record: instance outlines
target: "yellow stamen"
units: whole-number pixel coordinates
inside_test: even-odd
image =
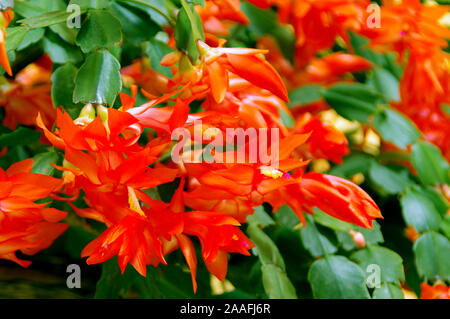
[[[262,175],[276,179],[281,177],[285,174],[283,172],[270,166],[261,166],[260,169]]]
[[[142,216],[147,217],[141,208],[141,207],[138,199],[133,188],[129,186],[127,186],[128,192],[128,200],[130,208],[130,209],[136,212]]]

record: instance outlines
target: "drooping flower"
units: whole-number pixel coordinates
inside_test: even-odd
[[[338,219],[366,228],[372,228],[372,220],[379,218],[383,218],[377,205],[366,192],[356,185],[351,182],[339,177],[312,172],[304,175],[300,183],[300,191],[303,197],[303,206],[306,211],[313,212],[313,207],[317,207],[326,213]]]
[[[288,101],[287,91],[280,76],[270,64],[263,58],[259,56],[268,52],[263,50],[244,48],[227,48],[219,47],[215,48],[207,46],[203,41],[198,41],[198,46],[202,56],[201,64],[192,66],[188,58],[180,53],[176,52],[170,54],[163,59],[162,64],[168,66],[174,65],[175,63],[180,62],[178,70],[173,79],[174,82],[184,85],[190,85],[184,95],[189,98],[193,95],[200,97],[210,93],[217,103],[221,103],[224,99],[229,87],[229,74],[230,72],[248,81],[256,86],[269,91],[283,100]],[[252,65],[251,69],[247,65]]]

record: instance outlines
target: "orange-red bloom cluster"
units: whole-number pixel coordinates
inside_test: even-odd
[[[55,223],[66,216],[63,212],[32,202],[62,189],[68,197],[53,197],[67,200],[78,216],[104,223],[106,230],[81,251],[88,264],[101,263],[115,256],[123,273],[129,263],[144,277],[148,265],[165,264],[167,254],[180,248],[191,271],[194,289],[196,285],[197,258],[192,238],[196,237],[200,243],[202,258],[210,272],[222,281],[226,276],[229,252],[247,255],[254,245],[239,228],[258,206],[268,202],[276,212],[284,204],[288,204],[305,224],[304,211],[313,214],[313,207],[317,207],[334,217],[364,227],[371,228],[373,219],[382,217],[377,205],[361,188],[341,178],[317,173],[305,173],[310,159],[327,158],[339,164],[349,151],[345,136],[333,127],[321,121],[317,115],[304,112],[295,118],[295,124],[285,122],[293,117],[289,107],[287,89],[282,78],[268,61],[273,60],[291,86],[312,82],[330,84],[346,73],[367,70],[372,66],[368,61],[350,54],[331,54],[321,58],[314,57],[318,51],[332,46],[337,35],[344,37],[348,29],[360,30],[364,15],[361,9],[368,1],[286,1],[252,0],[253,4],[265,8],[276,4],[282,23],[292,23],[297,37],[295,67],[303,68],[299,76],[296,69],[273,51],[265,58],[273,42],[261,43],[264,49],[226,48],[223,40],[217,40],[214,47],[198,40],[199,61],[194,62],[183,52],[176,50],[163,58],[160,64],[170,67],[174,76],[170,79],[151,69],[146,59],[136,61],[121,72],[125,84],[138,84],[148,103],[136,106],[138,86],[131,85],[131,96],[121,93],[121,107],[117,109],[87,103],[75,120],[58,107],[55,120],[45,106],[52,108],[50,100],[40,101],[41,94],[49,99],[49,74],[39,71],[39,78],[30,67],[4,90],[5,100],[0,102],[6,108],[7,124],[13,127],[18,123],[30,125],[28,116],[36,117],[36,123],[51,144],[64,151],[64,164],[55,167],[63,172],[63,180],[42,178],[30,173],[31,161],[16,164],[1,174],[0,221],[0,257],[17,261],[14,253],[17,249],[28,255],[48,246],[67,226]],[[245,24],[249,21],[240,9],[240,0],[207,0],[205,8],[197,7],[206,31],[214,35],[226,34],[229,26],[224,20]],[[160,185],[180,182],[170,203],[163,202],[154,190]],[[235,136],[230,136],[229,128],[242,131],[253,129],[246,138],[229,150],[227,145],[235,143]],[[180,141],[171,137],[180,128],[190,133],[183,148],[178,148]],[[88,208],[79,208],[71,203],[82,194]],[[192,102],[199,103],[202,111],[193,113],[190,108]],[[37,106],[20,115],[24,103]],[[253,158],[255,149],[259,156],[265,152],[265,158]],[[278,138],[272,139],[272,129],[276,130]],[[179,162],[173,158],[174,151],[178,152]],[[36,84],[45,83],[38,91]]]
[[[42,250],[48,248],[57,237],[67,229],[68,225],[59,222],[67,216],[67,213],[56,209],[46,207],[51,200],[47,200],[43,203],[35,203],[39,200],[45,199],[53,193],[59,191],[62,186],[61,180],[44,175],[31,173],[33,160],[29,159],[11,165],[6,171],[0,168],[0,258],[14,261],[24,267],[28,267],[32,262],[20,259],[16,256],[16,252],[19,251],[26,255],[33,255]]]
[[[443,50],[449,45],[446,40],[450,39],[450,29],[440,24],[440,20],[448,13],[450,7],[443,5],[438,6],[423,4],[418,0],[404,0],[401,2],[387,1],[381,9],[381,20],[382,28],[364,30],[362,33],[370,38],[372,47],[383,52],[388,50],[397,52],[400,60],[406,56],[408,60],[400,84],[401,102],[394,105],[413,120],[429,141],[440,147],[447,159],[450,159],[450,132],[447,128],[450,123],[449,117],[441,107],[445,104],[450,103],[450,79],[449,54]]]
[[[51,94],[51,60],[45,55],[34,63],[30,64],[19,72],[17,74],[14,80],[7,80],[6,83],[0,85],[0,107],[5,108],[5,116],[3,125],[14,130],[18,124],[29,126],[35,125],[35,120],[39,112],[46,125],[52,126],[55,120],[56,115],[56,111],[52,103]]]

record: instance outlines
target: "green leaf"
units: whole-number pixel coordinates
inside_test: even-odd
[[[406,188],[416,183],[409,177],[409,173],[407,169],[401,167],[382,165],[378,164],[376,161],[372,161],[370,167],[369,172],[369,176],[376,185],[378,187],[384,191],[388,194],[396,194],[402,192]]]
[[[178,9],[175,4],[170,1],[166,0],[116,0],[146,12],[149,17],[160,26],[169,25],[174,26],[175,24],[174,16]]]
[[[405,281],[405,276],[402,262],[402,258],[395,252],[387,248],[375,245],[367,245],[365,248],[356,252],[351,255],[351,259],[355,260],[363,270],[368,268],[369,265],[374,264],[379,266],[381,270],[380,277],[381,282],[389,282],[396,283],[400,280],[401,281]]]
[[[138,7],[122,3],[113,2],[111,6],[111,10],[114,15],[121,21],[124,35],[124,38],[127,40],[135,43],[143,41],[147,41],[153,38],[161,29],[161,27],[153,21],[151,17],[147,12],[142,10]]]
[[[422,232],[432,230],[438,230],[440,226],[441,217],[430,199],[422,193],[421,189],[417,187],[407,189],[400,201],[402,209],[402,214],[407,225],[415,226],[414,227],[418,232]]]
[[[199,54],[197,46],[197,40],[204,40],[204,35],[202,25],[200,18],[196,12],[193,8],[186,4],[185,0],[182,0],[182,7],[179,11],[176,24],[174,36],[176,41],[176,45],[179,50],[185,52],[190,58],[192,62],[196,62],[199,57]]]
[[[386,282],[381,284],[381,287],[377,288],[375,288],[373,294],[372,298],[375,299],[404,299],[404,296],[400,286],[396,284]]]
[[[58,154],[55,152],[46,152],[44,153],[40,153],[34,156],[33,159],[34,163],[33,161],[32,173],[45,174],[43,175],[53,176],[56,170],[54,166],[51,165],[51,163],[58,164],[59,158]]]
[[[263,206],[262,205],[255,208],[255,211],[253,215],[248,216],[248,220],[247,218],[248,223],[256,224],[257,226],[266,227],[271,225],[275,225],[275,223],[271,217],[266,213]]]
[[[39,5],[34,3],[26,2],[18,2],[16,3],[14,11],[20,15],[28,19],[38,18],[41,16],[46,17],[45,15],[50,12],[62,12],[67,10],[67,5],[64,0],[48,0],[46,1],[39,1]],[[71,44],[75,44],[76,30],[67,28],[67,21],[66,19],[63,21],[52,21],[52,24],[49,26],[51,30],[57,34],[66,41]]]
[[[440,279],[446,281],[450,281],[450,243],[448,239],[439,233],[433,232],[427,232],[418,238],[413,247],[415,255],[415,263],[419,274],[425,281],[432,280],[436,280]]]
[[[384,69],[379,67],[375,67],[371,73],[370,79],[377,91],[384,96],[384,99],[387,103],[391,101],[397,102],[400,101],[399,85],[399,81],[397,79],[393,74],[388,71]]]
[[[373,229],[368,229],[353,225],[351,225],[354,231],[360,232],[364,236],[365,244],[374,244],[383,243],[384,241],[383,235],[380,226],[376,221],[372,221]],[[340,244],[344,250],[349,251],[359,248],[354,242],[351,235],[347,232],[339,231],[335,231],[336,235]]]
[[[329,174],[340,177],[348,179],[354,175],[358,173],[362,173],[363,174],[367,173],[371,165],[373,158],[367,154],[355,152],[352,152],[351,154],[343,158],[343,163],[335,166],[330,170]]]
[[[20,45],[24,39],[26,35],[29,30],[28,28],[22,26],[20,27],[9,27],[6,29],[7,33],[6,36],[5,49],[7,52],[12,50],[16,50]]]
[[[269,264],[270,265],[263,265],[261,269],[262,271],[262,279],[264,288],[268,295],[270,299],[297,299],[296,291],[294,287],[284,271],[282,271],[277,267],[273,265]]]
[[[410,144],[416,141],[421,135],[419,131],[411,120],[398,112],[388,108],[384,108],[381,112],[376,112],[373,123],[383,138],[384,139],[393,143],[403,149],[404,149]]]
[[[275,11],[262,9],[255,6],[247,2],[241,2],[241,9],[248,18],[249,18],[250,22],[248,29],[257,36],[272,35],[277,42],[280,49],[284,56],[292,62],[295,49],[295,37],[294,33],[290,27],[286,25],[282,25],[278,23],[278,19]]]
[[[10,147],[18,145],[25,145],[32,144],[38,141],[40,137],[41,133],[33,129],[28,128],[24,127],[20,127],[12,132],[0,135],[0,147],[4,147],[6,146]]]
[[[284,110],[283,109],[279,109],[281,121],[286,127],[293,128],[295,125],[295,120],[292,115],[288,113]]]
[[[97,299],[111,299],[124,298],[134,281],[140,275],[132,267],[128,267],[122,276],[116,257],[115,257],[103,263],[102,264],[102,272],[101,277],[97,284],[95,295],[94,297]]]
[[[74,13],[64,10],[57,10],[59,11],[48,12],[35,16],[19,20],[17,22],[30,28],[40,28],[58,24],[66,22],[69,17]],[[81,8],[81,14],[86,12],[86,8]]]
[[[66,42],[53,32],[49,30],[43,41],[44,52],[48,53],[53,62],[63,64],[70,62],[75,63],[82,61],[83,57],[81,50],[77,47],[73,46]]]
[[[428,186],[424,187],[420,187],[420,192],[430,200],[433,204],[438,212],[441,216],[445,216],[447,212],[450,208],[449,204],[444,197],[433,188],[431,186]]]
[[[365,285],[365,277],[363,272],[359,267],[359,266],[342,256],[337,256],[331,255],[315,261],[310,268],[308,275],[308,281],[310,282],[313,294],[315,298],[324,299],[368,299],[371,298]]]
[[[172,77],[172,73],[170,68],[161,65],[160,63],[163,57],[172,52],[174,50],[168,46],[163,42],[155,39],[151,39],[150,41],[145,43],[144,49],[148,58],[149,58],[152,69],[170,78]]]
[[[338,250],[334,242],[333,244],[333,239],[331,239],[333,235],[330,231],[325,229],[319,230],[315,224],[312,216],[309,215],[305,216],[307,222],[306,226],[305,226],[300,229],[300,233],[303,244],[306,249],[310,252],[313,257],[318,257],[334,253]]]
[[[46,11],[40,6],[35,4],[28,1],[16,1],[15,5],[14,6],[14,13],[26,18],[30,18],[44,13]]]
[[[441,223],[441,227],[440,228],[447,238],[450,238],[450,215],[445,215]]]
[[[242,10],[249,19],[251,23],[250,23],[249,27],[250,31],[258,36],[262,36],[273,33],[271,32],[278,27],[278,20],[275,12],[271,10],[265,10],[257,7],[247,2],[243,2],[241,5]]]
[[[286,204],[284,204],[284,205],[280,207],[278,211],[276,211],[273,215],[275,218],[278,225],[286,226],[287,227],[291,229],[292,229],[297,225],[300,223],[300,222],[297,216],[293,210]]]
[[[378,222],[374,220],[372,222],[373,229],[369,229],[357,226],[354,227],[354,230],[359,232],[363,234],[364,237],[367,245],[369,243],[372,244],[383,243],[384,241],[383,234],[381,230],[381,228]]]
[[[247,231],[248,234],[256,246],[257,254],[263,265],[268,264],[272,264],[278,267],[285,272],[285,264],[283,259],[278,249],[270,237],[262,230],[258,226],[254,224],[250,224]]]
[[[342,232],[347,232],[354,228],[354,225],[351,224],[340,220],[329,215],[317,208],[314,208],[314,213],[313,218],[315,223],[319,224],[328,228]]]
[[[75,89],[73,99],[74,103],[78,103],[80,102],[87,103],[104,104],[112,106],[121,89],[122,85],[120,74],[120,64],[112,54],[105,50],[91,53],[81,67],[77,75],[75,82]]]
[[[76,4],[83,8],[103,9],[109,6],[110,2],[110,0],[70,0],[69,4]]]
[[[412,146],[412,154],[411,158],[413,166],[418,172],[419,177],[422,182],[427,185],[446,184],[450,184],[449,171],[450,173],[449,165],[444,159],[440,150],[431,143],[419,141]]]
[[[373,50],[369,49],[368,45],[370,42],[370,40],[354,32],[350,31],[349,30],[350,42],[352,47],[357,55],[359,55],[367,59],[373,63],[377,65],[381,65],[382,66],[384,61],[383,56],[379,53],[373,51]]]
[[[147,267],[147,277],[139,277],[135,282],[140,289],[143,298],[162,299],[175,298],[179,299],[204,298],[207,293],[206,289],[210,287],[204,285],[201,281],[202,277],[203,277],[198,268],[197,280],[199,287],[196,295],[193,294],[190,274],[182,269],[183,268],[178,265],[170,263],[167,265],[161,265],[156,268],[151,266]]]
[[[20,44],[17,48],[17,50],[22,50],[26,48],[32,44],[39,42],[43,38],[45,33],[45,29],[44,28],[40,28],[38,29],[34,29],[27,32],[22,40]]]
[[[350,120],[356,120],[360,122],[366,123],[369,116],[375,113],[376,109],[376,104],[380,97],[378,93],[368,86],[360,83],[339,83],[332,86],[325,90],[322,90],[322,94],[328,104],[340,115]]]
[[[322,97],[320,93],[321,91],[321,86],[314,84],[306,85],[299,88],[293,90],[289,92],[289,101],[290,99],[289,107],[295,107],[309,104],[317,101],[321,99]]]
[[[75,80],[78,70],[72,63],[68,63],[55,70],[52,76],[52,89],[51,94],[54,107],[62,107],[66,111],[74,118],[78,116],[83,104],[75,104],[73,101],[73,94],[75,87]]]
[[[121,22],[108,11],[100,10],[91,10],[88,14],[87,19],[84,21],[76,39],[76,43],[80,46],[83,52],[86,53],[103,48],[107,49],[121,42],[123,38]]]
[[[441,104],[441,107],[444,112],[448,115],[450,115],[450,105],[448,104],[443,104],[445,103]]]
[[[263,278],[263,285],[266,292],[270,298],[280,298],[287,299],[296,298],[295,289],[286,274],[286,269],[284,261],[277,247],[268,235],[255,224],[250,224],[247,231],[251,239],[256,245],[254,249],[257,253],[262,265],[261,269]]]

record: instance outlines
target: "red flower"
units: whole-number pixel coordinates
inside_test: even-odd
[[[322,158],[329,159],[336,163],[342,163],[342,157],[348,154],[350,151],[348,147],[348,142],[346,136],[331,125],[325,122],[322,122],[317,116],[313,117],[310,113],[305,113],[300,117],[298,119],[296,125],[296,131],[299,133],[311,133],[311,134],[307,142],[308,147],[307,151],[311,157],[318,159]]]
[[[221,280],[225,278],[228,260],[227,252],[236,252],[249,255],[248,250],[254,246],[250,241],[236,226],[240,225],[236,220],[229,216],[214,212],[195,211],[184,213],[184,206],[181,194],[184,182],[174,196],[170,205],[151,199],[142,192],[130,191],[129,196],[129,205],[122,201],[121,211],[125,216],[113,224],[101,235],[85,247],[82,252],[83,257],[89,256],[86,263],[91,264],[101,263],[117,255],[121,271],[124,272],[128,262],[142,275],[146,276],[146,265],[156,266],[161,262],[166,264],[164,256],[174,250],[179,246],[182,251],[191,270],[194,292],[198,286],[195,281],[197,262],[194,246],[188,236],[195,236],[199,238],[202,249],[202,255],[208,269]],[[141,206],[139,200],[143,202],[147,206]],[[90,217],[96,217],[91,212]]]
[[[56,111],[53,106],[50,94],[51,90],[51,68],[41,66],[38,62],[43,62],[47,59],[45,56],[35,63],[30,64],[19,72],[16,76],[15,80],[11,80],[0,86],[0,107],[5,108],[5,118],[2,124],[14,130],[18,124],[30,126],[36,124],[35,120],[39,112],[43,122],[48,126],[53,126],[56,116]]]
[[[15,252],[19,250],[26,255],[33,255],[40,251],[49,247],[55,238],[62,234],[69,225],[57,223],[66,217],[68,213],[52,208],[44,208],[48,203],[38,204],[34,201],[45,198],[61,188],[62,181],[45,175],[30,173],[33,164],[33,160],[29,159],[11,165],[5,173],[0,167],[0,258],[14,261],[24,267],[28,267],[31,263],[30,261],[21,260],[16,257]]]
[[[303,197],[303,205],[304,209],[311,213],[313,212],[313,207],[317,207],[326,213],[338,219],[367,228],[372,228],[372,220],[376,218],[383,218],[377,205],[366,192],[356,185],[344,179],[334,176],[311,172],[304,175],[299,185],[301,193]]]
[[[185,94],[188,99],[193,95],[199,97],[210,92],[217,103],[221,103],[224,99],[229,86],[229,72],[230,72],[248,81],[256,86],[269,91],[283,100],[288,101],[287,91],[280,76],[270,64],[258,55],[268,53],[264,50],[241,48],[211,48],[199,40],[198,46],[202,56],[202,61],[200,65],[196,66],[191,66],[187,57],[178,52],[171,53],[162,60],[161,64],[168,66],[180,61],[180,68],[172,81],[185,85],[190,85],[188,91],[191,95]],[[251,68],[247,67],[252,64]]]
[[[338,76],[344,75],[346,73],[355,73],[369,70],[372,66],[372,63],[364,58],[355,55],[337,52],[328,55],[322,58],[313,58],[306,69],[308,80],[308,82],[320,82],[331,83],[338,80]]]
[[[60,108],[57,111],[56,126],[59,128],[53,133],[48,130],[43,121],[41,114],[38,115],[36,123],[43,131],[48,140],[55,146],[64,150],[68,144],[72,149],[97,151],[102,150],[116,150],[139,149],[135,147],[142,132],[142,127],[137,124],[138,120],[128,113],[109,108],[107,109],[101,106],[96,107],[99,115],[95,116],[95,109],[91,104],[87,104],[80,114],[80,117],[74,122],[68,113],[63,113]]]
[[[421,286],[421,293],[420,298],[423,299],[450,299],[450,287],[448,287],[443,283],[438,283],[433,286],[429,285],[425,282],[422,282],[420,288]]]

